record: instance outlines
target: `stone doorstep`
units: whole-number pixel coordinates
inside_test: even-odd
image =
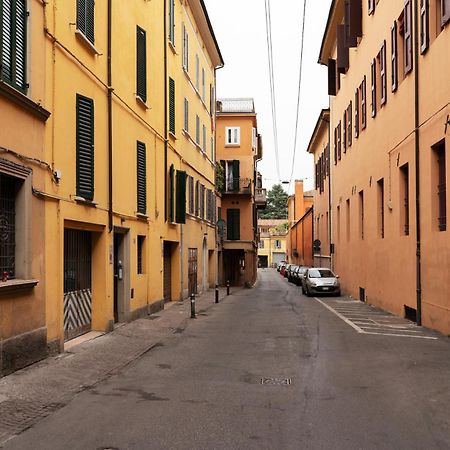
[[[91,331],[75,338],[69,341],[65,342],[64,347],[64,351],[67,351],[78,345],[95,339],[106,334],[103,332],[95,331]]]

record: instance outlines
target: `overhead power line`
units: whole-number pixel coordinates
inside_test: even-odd
[[[299,73],[298,91],[295,130],[294,143],[292,163],[291,170],[291,174],[289,180],[289,187],[288,192],[289,192],[293,177],[296,156],[297,140],[298,136],[299,118],[300,112],[301,90],[302,84],[303,62],[304,43],[305,33],[306,4],[308,0],[304,0],[303,15],[302,21],[301,44],[300,56]]]
[[[268,54],[270,87],[271,99],[272,119],[273,129],[274,145],[276,161],[276,166],[278,181],[281,182],[279,159],[278,136],[277,119],[276,98],[275,85],[275,81],[273,63],[272,29],[271,20],[271,15],[270,0],[265,0],[266,33]]]

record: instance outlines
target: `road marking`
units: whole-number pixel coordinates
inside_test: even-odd
[[[407,322],[401,322],[401,318],[394,316],[389,313],[378,310],[371,306],[364,303],[354,302],[343,300],[334,300],[340,305],[333,307],[316,297],[314,299],[354,329],[360,334],[377,335],[397,337],[404,337],[433,340],[437,340],[437,337],[429,336],[425,335],[423,330]],[[346,302],[355,304],[346,307],[341,304]],[[365,307],[368,310],[364,311]]]

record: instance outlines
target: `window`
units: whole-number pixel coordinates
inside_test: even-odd
[[[337,75],[336,60],[334,59],[329,59],[327,64],[328,70],[328,95],[332,96],[336,96],[337,92]]]
[[[281,249],[281,240],[275,240],[275,249]]]
[[[361,239],[364,239],[364,192],[360,190],[359,195],[359,228],[360,228],[359,232]]]
[[[412,39],[412,5],[411,0],[405,0],[404,13],[403,33],[404,47],[404,71],[405,75],[412,71],[413,66]]]
[[[206,98],[206,79],[205,70],[206,69],[202,68],[202,98],[204,102]]]
[[[355,94],[355,138],[357,138],[359,137],[360,127],[360,120],[359,111],[360,107],[359,102],[360,97],[359,94],[359,89],[356,89]]]
[[[175,6],[175,1],[173,0],[168,0],[169,4],[169,33],[168,37],[171,44],[175,46],[175,10],[174,12]]]
[[[367,121],[367,114],[366,93],[366,79],[365,75],[360,88],[361,94],[361,128],[363,131],[366,127]]]
[[[347,199],[346,202],[346,239],[348,243],[350,240],[350,233],[351,227],[350,229],[351,220],[350,201],[350,199]]]
[[[341,160],[341,122],[339,122],[337,129],[337,145],[338,159]]]
[[[175,222],[181,224],[186,224],[186,180],[187,176],[185,171],[181,171],[177,170],[176,173],[176,211]]]
[[[184,130],[187,132],[189,132],[189,102],[185,97],[184,102]]]
[[[391,29],[391,88],[392,92],[396,92],[398,85],[398,48],[397,27],[397,23],[395,20],[393,26]]]
[[[225,192],[239,192],[240,188],[240,160],[233,160],[229,161],[221,160],[221,164],[224,170],[225,180]]]
[[[182,65],[185,71],[188,72],[189,70],[189,36],[185,26],[183,23],[182,32],[182,40],[183,44],[182,55]]]
[[[263,249],[264,249],[264,240],[260,240],[258,243],[258,248]]]
[[[200,119],[198,115],[196,115],[196,143],[199,147],[200,145]]]
[[[144,250],[145,236],[141,235],[137,235],[137,273],[140,274],[146,273],[144,271]]]
[[[76,195],[87,200],[93,200],[94,194],[94,101],[77,93],[76,100],[76,184]]]
[[[386,103],[387,99],[387,87],[386,64],[386,41],[384,41],[381,49],[379,55],[380,78],[380,105],[382,106]]]
[[[349,67],[349,48],[345,44],[345,25],[341,24],[337,26],[337,67],[339,73],[346,73]]]
[[[11,85],[15,88],[23,92],[27,91],[26,74],[26,55],[27,51],[26,47],[27,37],[27,17],[26,0],[19,0],[13,1],[0,0],[0,79]]]
[[[240,240],[240,209],[227,209],[227,240]]]
[[[147,188],[146,171],[146,145],[143,143],[138,141],[137,144],[137,213],[145,215],[146,213]]]
[[[343,116],[342,129],[343,136],[342,137],[343,152],[346,153],[347,149],[347,110],[344,110]]]
[[[368,0],[368,14],[370,15],[374,14],[375,10],[375,0]]]
[[[199,193],[200,197],[200,212],[199,216],[203,219],[205,218],[205,186],[202,184],[200,184],[200,189]]]
[[[444,27],[450,19],[450,0],[440,0],[441,5],[441,24],[440,22],[441,27]]]
[[[348,147],[351,147],[352,145],[352,103],[351,101],[347,109],[347,143]]]
[[[371,107],[371,115],[374,119],[375,118],[377,113],[377,87],[376,80],[377,76],[376,65],[376,59],[373,59],[371,65],[371,102],[372,100]]]
[[[77,20],[76,25],[78,30],[94,45],[94,8],[95,0],[77,0]]]
[[[213,117],[215,114],[215,88],[211,83],[210,88],[210,115]]]
[[[173,134],[177,133],[176,132],[175,127],[175,81],[171,78],[169,78],[169,132]]]
[[[204,124],[202,127],[202,150],[205,154],[206,152],[206,127]]]
[[[225,145],[240,145],[240,127],[226,127],[225,130]]]
[[[409,167],[407,163],[400,168],[400,190],[401,220],[401,234],[405,235],[409,235],[409,180]]]
[[[336,165],[338,160],[337,147],[337,143],[338,139],[337,134],[337,126],[334,130],[334,164]]]
[[[344,17],[345,31],[345,43],[346,47],[352,48],[357,46],[357,36],[352,29],[351,24],[352,26],[352,9],[351,0],[345,0],[344,3],[345,19]],[[354,24],[354,18],[353,21]],[[357,2],[352,2],[355,3]]]
[[[195,188],[195,216],[197,216],[197,218],[200,214],[200,182],[198,181],[196,181]]]
[[[169,180],[168,211],[168,217],[170,222],[174,224],[175,216],[175,169],[173,164],[172,163],[169,169]]]
[[[437,167],[437,175],[438,183],[437,187],[438,213],[438,223],[439,231],[446,231],[446,156],[445,141],[442,141],[434,146],[433,147],[434,154]],[[437,180],[434,176],[432,180]]]
[[[13,279],[16,277],[15,268],[16,254],[15,256],[16,246],[16,196],[19,186],[19,180],[1,173],[0,174],[0,211],[2,223],[1,226],[2,238],[0,241],[0,272],[2,275],[5,271],[8,275],[8,279]]]
[[[256,128],[253,127],[252,130],[252,146],[253,150],[256,150],[257,148],[257,132]]]
[[[337,208],[337,238],[339,242],[340,240],[341,228],[340,211],[340,205],[338,205]]]
[[[137,55],[136,59],[137,63],[137,79],[136,84],[137,88],[137,96],[141,98],[143,102],[147,102],[147,83],[146,44],[146,32],[141,28],[137,25]]]
[[[385,197],[384,190],[384,181],[385,180],[381,179],[377,182],[378,200],[378,232],[380,237],[383,238],[385,237],[385,226],[384,228],[385,222],[385,216],[384,201]]]
[[[199,57],[197,53],[195,58],[196,64],[196,88],[198,92],[200,88],[200,66]]]
[[[429,44],[429,5],[428,0],[420,0],[420,49],[422,54],[425,53],[428,48]]]
[[[188,177],[189,189],[189,214],[194,215],[195,210],[194,199],[194,180],[192,176],[190,176]]]

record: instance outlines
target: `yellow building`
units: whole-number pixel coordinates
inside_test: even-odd
[[[107,0],[68,2],[45,2],[46,61],[47,81],[46,104],[52,112],[46,131],[46,157],[57,175],[57,185],[47,178],[45,188],[46,208],[46,319],[49,345],[56,351],[62,349],[64,341],[90,330],[109,331],[118,322],[127,321],[163,308],[165,302],[187,297],[189,279],[193,284],[191,291],[206,289],[215,282],[214,181],[214,107],[215,71],[223,62],[202,0],[154,2],[114,2]]]
[[[448,0],[431,0],[427,2],[397,0],[376,2],[333,0],[322,44],[319,61],[329,68],[331,174],[332,179],[331,208],[332,242],[334,246],[333,265],[341,277],[343,291],[356,297],[445,333],[450,333],[450,267],[449,263],[450,249],[446,212],[449,208],[449,199],[446,194],[450,127],[450,84],[447,79],[450,69],[450,9]]]
[[[222,184],[219,188],[221,195],[220,219],[226,224],[226,231],[222,237],[220,261],[221,283],[228,281],[233,285],[252,285],[256,282],[257,266],[257,209],[266,207],[266,193],[261,184],[261,179],[256,170],[258,161],[262,159],[262,140],[257,129],[257,119],[253,99],[223,99],[218,101],[217,122],[217,159],[221,162]]]
[[[287,220],[281,219],[258,219],[258,231],[259,235],[258,248],[258,267],[262,268],[275,267],[280,262],[286,260],[286,247],[287,225]]]
[[[45,187],[46,179],[50,184],[54,178],[51,166],[46,162],[43,150],[45,138],[45,124],[50,114],[45,105],[45,67],[42,63],[45,57],[45,38],[42,32],[44,21],[43,5],[38,1],[28,2],[20,0],[2,4],[2,18],[10,17],[9,27],[0,26],[0,160],[0,377],[45,357],[47,353],[47,334],[45,318],[45,290],[46,286],[44,245],[45,205],[40,193]]]

